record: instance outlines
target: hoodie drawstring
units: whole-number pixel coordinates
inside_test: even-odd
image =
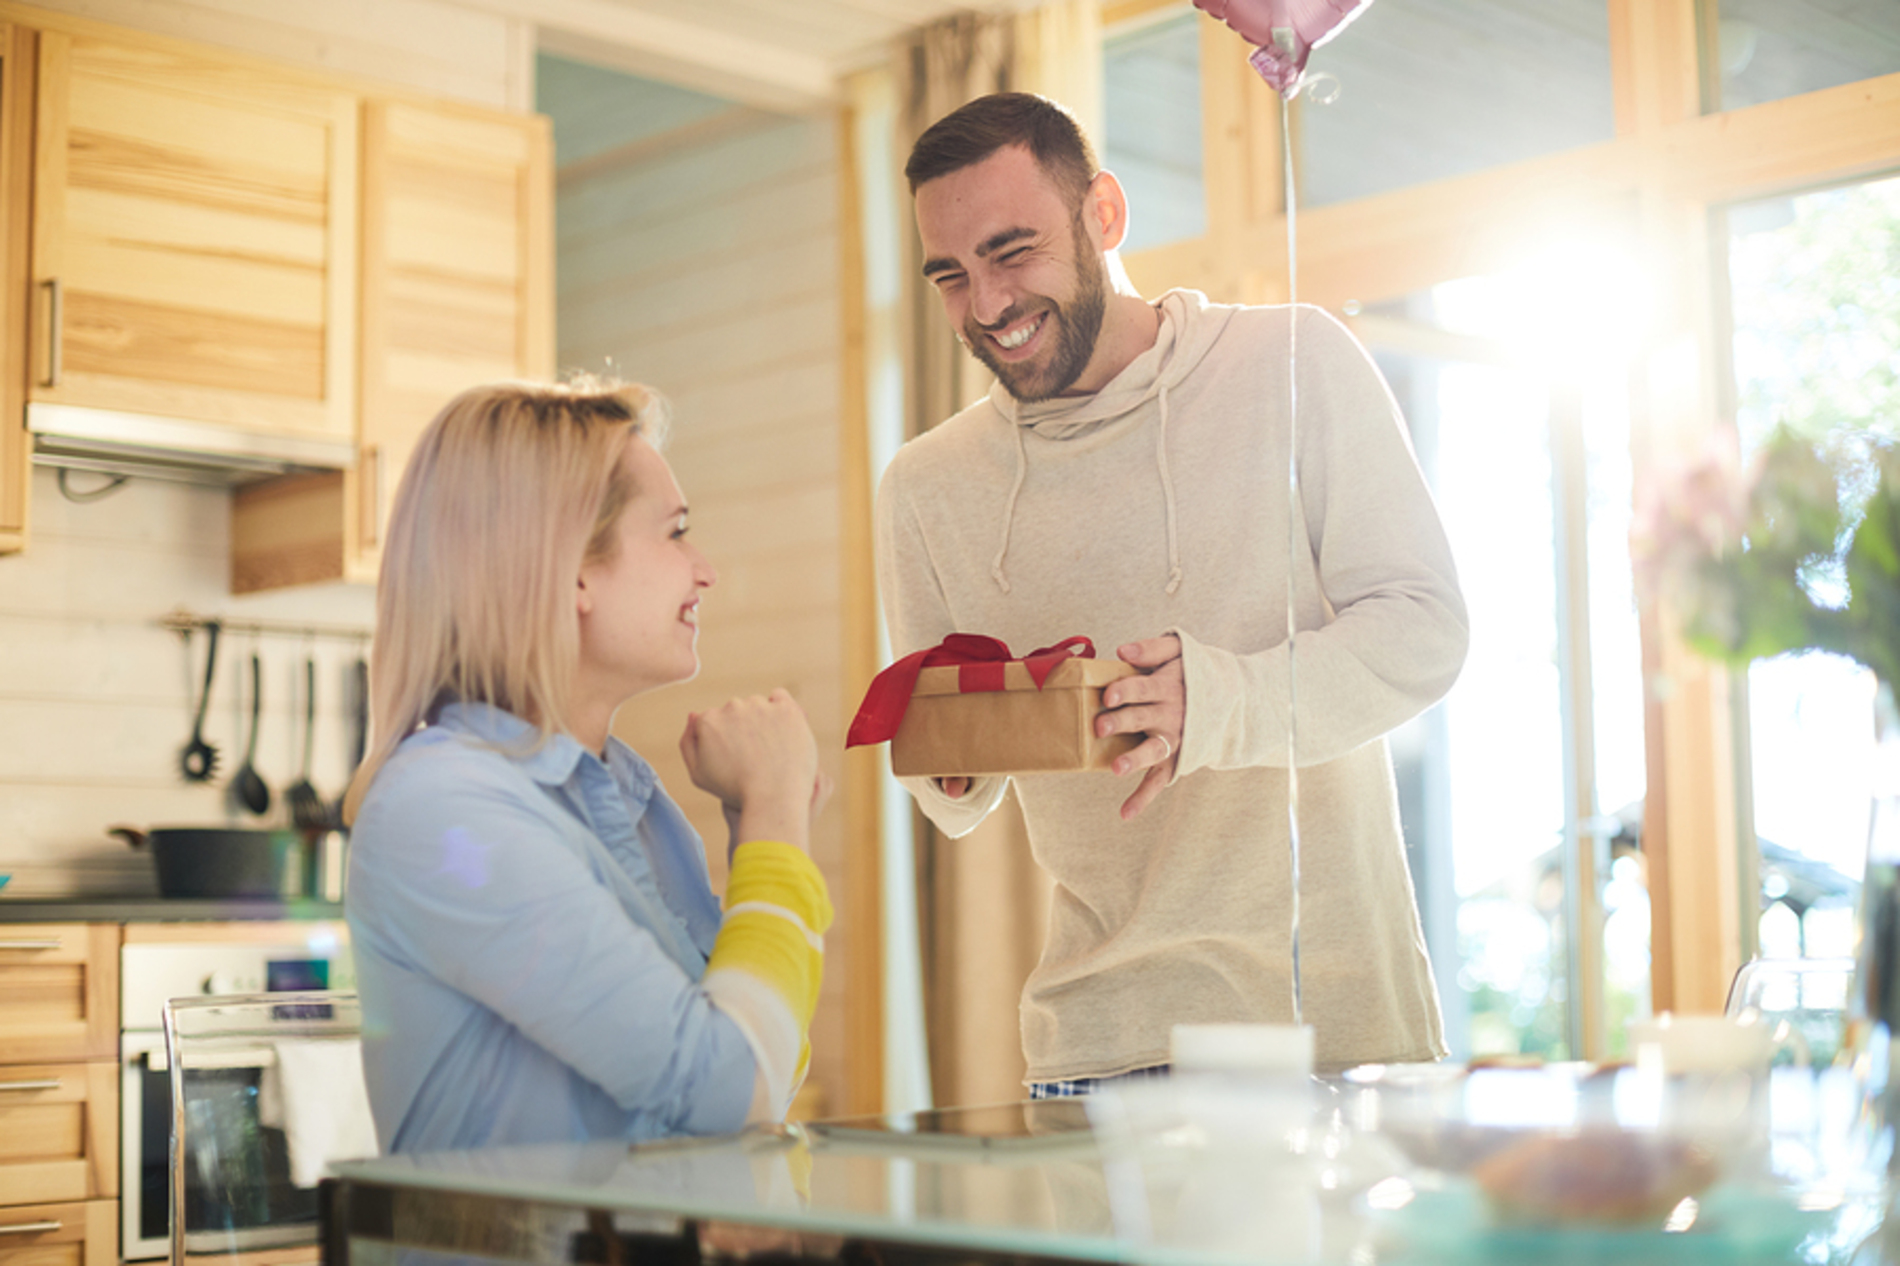
[[[1167,459],[1166,434],[1168,419],[1168,387],[1164,382],[1159,389],[1159,424],[1157,428],[1156,460],[1163,491],[1168,551],[1169,575],[1165,590],[1168,596],[1174,595],[1182,581],[1182,569],[1180,565],[1175,494]]]
[[[1012,424],[1011,429],[1015,435],[1017,460],[1015,477],[1005,507],[999,549],[992,563],[991,576],[1005,595],[1011,591],[1003,566],[1009,546],[1014,512],[1026,474],[1026,455],[1021,425]]]
[[[1167,459],[1166,436],[1168,417],[1168,388],[1164,383],[1158,391],[1159,421],[1157,429],[1156,460],[1163,493],[1169,569],[1165,592],[1169,597],[1176,593],[1183,579],[1183,571],[1180,562],[1175,490]],[[1016,442],[1016,472],[1005,506],[999,547],[989,572],[1002,593],[1008,594],[1011,588],[1003,566],[1009,547],[1015,510],[1026,475],[1026,453],[1021,424],[1011,426]]]

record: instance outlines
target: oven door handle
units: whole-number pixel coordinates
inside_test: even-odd
[[[225,1050],[198,1050],[190,1056],[189,1065],[193,1070],[214,1069],[261,1069],[274,1066],[277,1061],[274,1048],[268,1045],[256,1045],[244,1048]],[[154,1036],[151,1040],[135,1043],[128,1038],[123,1059],[127,1066],[143,1065],[149,1072],[160,1073],[169,1071],[168,1055],[162,1038]]]

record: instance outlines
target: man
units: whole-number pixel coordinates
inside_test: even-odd
[[[988,396],[901,449],[885,474],[878,501],[878,566],[893,649],[901,655],[959,631],[997,635],[1019,652],[1084,633],[1142,671],[1107,687],[1097,732],[1144,735],[1113,773],[1018,777],[1016,786],[1036,859],[1056,880],[1048,941],[1022,996],[1022,1029],[1032,1096],[1085,1092],[1099,1080],[1165,1065],[1173,1024],[1293,1020],[1296,910],[1301,1018],[1316,1028],[1316,1066],[1436,1059],[1445,1054],[1437,999],[1402,850],[1386,733],[1443,696],[1463,663],[1468,628],[1449,548],[1389,393],[1363,349],[1323,311],[1302,308],[1297,325],[1297,428],[1289,424],[1289,308],[1224,307],[1177,289],[1152,304],[1131,290],[1114,254],[1129,223],[1125,196],[1061,106],[1025,93],[985,96],[937,122],[917,141],[907,166],[925,263],[960,339],[997,377]],[[905,780],[927,814],[952,837],[970,831],[1002,798],[1005,778]],[[1298,768],[1298,903],[1291,880],[1287,769],[1290,742]],[[1297,432],[1297,516],[1289,513],[1289,438]],[[1288,595],[1299,627],[1289,670]]]

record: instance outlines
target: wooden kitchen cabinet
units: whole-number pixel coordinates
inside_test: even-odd
[[[30,281],[30,235],[34,91],[37,75],[37,38],[34,30],[0,21],[0,554],[16,552],[24,547],[28,525],[31,470],[30,443],[24,420]]]
[[[86,1064],[0,1065],[0,1206],[117,1197],[119,1172],[118,1064],[117,1060]]]
[[[39,1227],[0,1235],[0,1266],[9,1261],[94,1260],[92,1244],[101,1233],[95,1224],[103,1219],[106,1260],[116,1260],[119,1154],[118,971],[121,930],[112,924],[0,924],[0,1227]],[[62,1213],[33,1208],[65,1201]],[[38,1257],[24,1252],[28,1242],[43,1247]]]
[[[0,1266],[116,1266],[118,1261],[117,1201],[101,1200],[0,1208]]]
[[[79,406],[205,425],[238,440],[247,433],[346,445],[355,434],[356,391],[358,95],[349,89],[193,44],[77,25],[39,33],[32,237],[32,326],[27,393],[32,406]]]
[[[117,1060],[120,1017],[118,1013],[120,930],[115,924],[0,924],[0,1067],[17,1064]]]
[[[417,437],[441,406],[465,387],[502,378],[548,379],[554,371],[551,136],[547,119],[434,103],[380,100],[366,104],[362,126],[361,309],[359,451],[353,471],[286,476],[247,486],[234,493],[232,590],[242,592],[329,580],[375,581],[391,498]]]

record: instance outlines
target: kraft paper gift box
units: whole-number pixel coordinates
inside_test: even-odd
[[[890,741],[893,773],[904,777],[1065,772],[1108,768],[1117,756],[1139,744],[1141,734],[1096,738],[1093,724],[1101,709],[1104,686],[1137,670],[1121,662],[1096,660],[1088,637],[1074,636],[1016,659],[1002,641],[984,635],[953,633],[936,646],[906,655],[876,675],[849,729],[846,747]]]
[[[1054,666],[1039,690],[1026,665],[1018,659],[1002,665],[1003,689],[969,692],[960,687],[960,665],[922,668],[905,716],[891,742],[892,770],[898,776],[952,776],[1059,772],[1107,769],[1117,756],[1137,746],[1142,734],[1118,734],[1105,739],[1096,737],[1093,724],[1102,707],[1103,687],[1136,671],[1120,661],[1072,658]]]

